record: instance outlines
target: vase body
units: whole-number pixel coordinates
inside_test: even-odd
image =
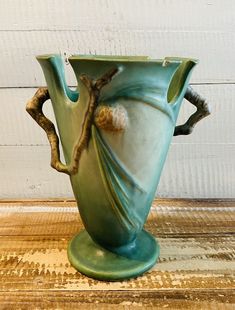
[[[154,197],[173,134],[178,114],[188,83],[191,71],[195,64],[195,60],[179,58],[167,58],[163,60],[150,60],[144,57],[100,57],[74,56],[69,59],[78,82],[77,90],[73,91],[67,87],[65,83],[62,62],[59,56],[54,55],[38,56],[46,79],[55,115],[60,138],[66,163],[70,164],[75,144],[82,132],[90,98],[90,93],[80,78],[83,74],[95,81],[101,77],[110,70],[117,68],[117,73],[111,81],[101,89],[89,135],[87,146],[81,155],[77,173],[70,176],[73,191],[78,204],[81,217],[87,233],[86,240],[77,242],[90,242],[98,247],[107,254],[124,256],[128,260],[141,258],[141,252],[145,246],[149,247],[148,252],[152,250],[154,258],[148,260],[144,267],[140,267],[137,272],[119,274],[112,270],[105,274],[105,270],[89,273],[90,265],[86,270],[81,267],[82,262],[76,262],[76,254],[69,252],[70,260],[75,267],[88,275],[101,279],[115,280],[137,275],[151,267],[156,261],[158,254],[157,244],[144,235],[143,227],[149,212]],[[107,120],[110,112],[116,111],[116,123],[122,123],[114,128],[110,127]],[[75,245],[70,244],[71,251],[76,251]],[[151,241],[148,246],[147,239]],[[87,249],[86,256],[90,253]],[[95,250],[91,253],[94,257]],[[107,264],[106,259],[102,264]],[[113,258],[107,258],[108,262]]]

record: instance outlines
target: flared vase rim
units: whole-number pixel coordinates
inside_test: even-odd
[[[76,55],[71,55],[68,59],[69,61],[80,60],[90,61],[117,62],[122,62],[153,63],[158,63],[163,65],[163,66],[168,64],[166,63],[170,63],[174,62],[178,63],[191,61],[195,63],[195,64],[198,63],[198,60],[194,58],[187,57],[180,57],[168,56],[164,58],[160,59],[150,58],[152,57],[146,56],[140,56],[132,55],[128,56],[124,55],[102,55],[80,54],[74,54]],[[47,59],[61,57],[62,59],[62,55],[58,54],[45,54],[41,55],[37,55],[36,57],[38,60],[43,59]]]

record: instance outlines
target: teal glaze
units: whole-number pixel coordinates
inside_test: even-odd
[[[68,256],[71,263],[76,269],[90,277],[101,280],[115,281],[130,278],[141,274],[151,268],[155,263],[159,255],[159,247],[154,237],[147,232],[143,230],[137,235],[135,242],[123,247],[113,249],[109,247],[109,250],[105,249],[98,244],[94,242],[86,231],[82,231],[71,240],[68,249]]]
[[[95,278],[113,280],[127,278],[140,274],[152,266],[156,262],[159,251],[157,244],[150,242],[147,249],[154,259],[149,258],[141,264],[135,263],[147,244],[142,237],[144,224],[148,215],[157,187],[173,134],[180,106],[187,88],[190,75],[196,60],[170,57],[163,60],[153,60],[146,57],[80,56],[73,56],[69,58],[78,82],[77,90],[73,91],[66,86],[63,67],[60,56],[54,55],[45,55],[37,57],[43,69],[53,106],[66,163],[70,163],[74,145],[81,133],[81,129],[89,98],[89,93],[79,77],[82,73],[94,79],[98,79],[109,70],[115,67],[119,68],[119,73],[102,89],[99,101],[99,106],[121,106],[125,108],[128,118],[128,123],[125,130],[116,132],[100,129],[93,123],[88,148],[83,152],[79,164],[78,173],[70,177],[73,191],[79,206],[80,214],[86,230],[92,239],[92,246],[97,245],[97,250],[101,246],[106,253],[105,260],[97,264],[97,270],[87,271],[94,262],[100,261],[93,248],[92,253],[86,261],[87,266],[82,262],[81,255],[87,256],[90,246],[88,235],[83,245],[80,237],[76,236],[74,242],[78,245],[75,249],[72,240],[68,252],[70,262],[80,271]],[[119,270],[116,261],[112,263],[111,252],[119,256],[121,265],[123,255],[119,248],[126,249],[125,259],[129,259],[128,268],[118,276],[116,271]],[[107,276],[102,273],[102,263],[108,264],[106,260],[111,261],[111,266]],[[133,260],[129,245],[138,253]]]

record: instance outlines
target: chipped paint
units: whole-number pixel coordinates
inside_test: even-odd
[[[33,263],[37,265],[38,272],[40,273],[43,271],[51,273],[54,272],[56,275],[65,273],[70,274],[76,274],[76,271],[70,264],[67,257],[67,251],[65,250],[49,249],[44,252],[38,251],[26,253],[20,257],[19,256],[20,261],[24,262]],[[69,265],[68,267],[64,267],[68,264]]]
[[[40,295],[58,292],[63,295],[67,292],[70,300],[74,294],[79,292],[86,302],[106,302],[107,298],[102,297],[103,292],[120,297],[113,297],[114,303],[118,302],[120,307],[137,307],[154,304],[158,300],[150,294],[163,294],[160,296],[173,296],[182,303],[203,300],[209,296],[211,301],[217,301],[232,302],[232,297],[231,291],[234,287],[235,252],[233,234],[228,232],[228,227],[232,227],[233,218],[230,211],[221,212],[207,211],[179,211],[179,213],[170,212],[152,211],[145,228],[155,234],[161,246],[160,260],[150,271],[138,278],[120,282],[103,282],[90,279],[76,271],[69,263],[67,257],[67,245],[70,238],[83,227],[77,213],[78,212],[58,212],[57,207],[52,208],[57,212],[44,212],[2,213],[0,205],[0,275],[1,279],[0,286],[0,301],[6,297],[1,297],[1,292],[23,292],[30,291],[33,296],[34,292]],[[164,308],[170,302],[163,302],[160,307]],[[193,228],[196,233],[187,236],[188,231],[192,232]],[[201,226],[205,230],[201,234]],[[172,233],[168,234],[171,228]]]

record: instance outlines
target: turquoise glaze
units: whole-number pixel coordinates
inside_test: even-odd
[[[86,231],[75,236],[70,243],[68,250],[68,255],[72,265],[86,275],[103,280],[116,280],[128,278],[139,275],[150,268],[157,260],[159,253],[159,248],[157,243],[151,235],[142,229],[148,215],[157,187],[173,134],[180,106],[187,88],[191,71],[196,63],[194,59],[174,58],[166,58],[162,60],[154,60],[147,57],[87,56],[73,56],[68,59],[76,76],[78,85],[76,91],[72,91],[65,83],[64,70],[60,56],[54,55],[46,55],[36,57],[43,69],[55,115],[66,163],[70,164],[74,146],[80,135],[90,96],[87,88],[80,78],[83,74],[95,80],[101,77],[112,68],[117,68],[118,72],[109,83],[102,88],[98,102],[98,107],[106,107],[110,109],[120,107],[125,111],[125,127],[118,131],[101,128],[93,121],[87,147],[82,153],[79,163],[78,172],[70,177],[73,190]]]

